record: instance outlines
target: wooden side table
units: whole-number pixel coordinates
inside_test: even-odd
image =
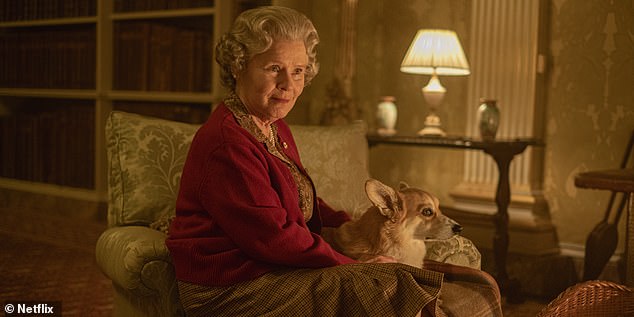
[[[497,165],[499,176],[495,200],[498,209],[494,219],[496,229],[493,241],[493,248],[495,260],[496,278],[502,292],[512,301],[522,301],[519,281],[509,278],[506,267],[509,243],[508,225],[509,221],[508,209],[511,194],[510,189],[509,172],[510,164],[514,157],[520,154],[529,146],[544,145],[541,141],[531,138],[499,139],[489,141],[461,136],[435,137],[411,136],[383,136],[371,134],[367,136],[370,147],[382,144],[403,145],[425,147],[439,147],[472,150],[480,150],[492,157]]]
[[[634,169],[611,169],[609,170],[602,170],[579,173],[575,178],[575,184],[577,187],[584,188],[606,190],[625,193],[629,195],[629,199],[627,217],[626,245],[625,249],[626,265],[626,285],[634,287],[634,217],[633,213],[634,203]]]

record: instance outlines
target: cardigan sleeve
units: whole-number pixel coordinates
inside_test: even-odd
[[[356,262],[337,252],[318,235],[310,231],[304,222],[299,206],[295,208],[284,207],[283,201],[288,204],[292,192],[296,193],[296,188],[289,188],[288,181],[280,171],[280,167],[254,144],[226,143],[211,153],[207,160],[199,195],[199,199],[220,228],[236,245],[244,253],[255,260],[294,267],[324,267]]]

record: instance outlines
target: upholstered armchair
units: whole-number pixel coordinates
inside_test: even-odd
[[[109,184],[108,228],[100,237],[96,246],[97,263],[105,274],[111,279],[115,294],[114,311],[115,316],[173,316],[184,315],[179,302],[173,267],[168,250],[164,243],[168,221],[173,214],[180,176],[189,146],[198,126],[122,112],[113,112],[108,119],[106,128]],[[304,164],[315,184],[319,195],[333,207],[350,212],[353,218],[358,216],[370,205],[363,188],[368,176],[368,150],[365,124],[358,122],[349,125],[329,127],[317,126],[291,126]],[[428,243],[428,258],[436,261],[480,268],[480,254],[469,240],[457,236],[449,240]]]

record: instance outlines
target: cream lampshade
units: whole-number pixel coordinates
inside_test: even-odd
[[[430,81],[422,90],[425,100],[430,107],[430,112],[425,121],[425,127],[418,132],[419,135],[427,135],[444,136],[445,134],[441,127],[440,119],[436,113],[437,107],[441,104],[446,90],[441,84],[437,75],[470,75],[469,65],[455,31],[432,29],[422,29],[417,32],[402,62],[400,70],[405,73],[432,75]]]

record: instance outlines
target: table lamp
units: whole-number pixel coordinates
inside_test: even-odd
[[[438,75],[470,75],[469,66],[458,38],[455,32],[450,30],[428,29],[420,29],[417,33],[403,59],[400,70],[405,73],[432,75],[430,81],[422,90],[424,98],[430,108],[430,112],[425,119],[424,128],[418,131],[418,135],[431,136],[445,136],[445,132],[441,129],[441,122],[436,112],[437,107],[441,104],[446,91],[438,79]]]

